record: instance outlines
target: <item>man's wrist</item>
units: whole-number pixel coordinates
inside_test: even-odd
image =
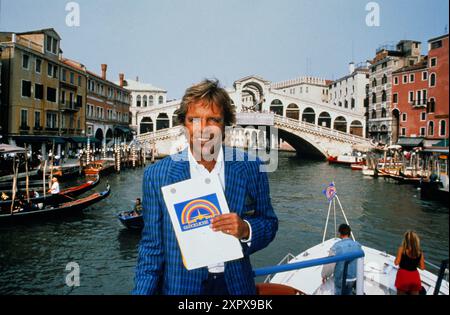
[[[243,220],[246,226],[244,235],[240,239],[240,241],[246,243],[251,241],[252,235],[252,231],[250,223],[246,220]]]

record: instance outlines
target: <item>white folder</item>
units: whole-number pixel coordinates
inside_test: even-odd
[[[190,270],[238,259],[243,257],[242,248],[239,240],[233,236],[219,232],[215,232],[210,228],[212,216],[230,213],[221,184],[217,175],[213,174],[209,176],[191,179],[166,186],[161,188],[163,195],[173,226],[183,258],[183,262],[187,270]]]

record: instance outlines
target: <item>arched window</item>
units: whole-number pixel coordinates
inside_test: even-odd
[[[447,131],[446,128],[446,122],[445,120],[441,120],[440,123],[440,136],[446,136]]]
[[[385,108],[382,108],[381,113],[381,118],[386,118],[387,112]]]
[[[430,98],[430,99],[427,105],[428,105],[427,108],[427,112],[430,113],[434,113],[435,111],[435,100],[434,98]]]
[[[377,82],[375,78],[374,78],[372,82],[372,87],[376,87],[377,86]]]
[[[371,114],[372,118],[372,119],[376,119],[377,118],[377,114],[375,109],[372,110],[372,116]]]
[[[433,72],[430,76],[430,87],[435,87],[436,85],[436,74],[434,73]]]
[[[355,107],[355,100],[353,97],[351,100],[351,109],[354,109]]]
[[[154,105],[154,98],[152,94],[150,97],[149,95],[149,106],[150,106]]]
[[[386,102],[387,100],[387,94],[385,90],[383,90],[382,93],[382,102]]]
[[[384,74],[382,80],[382,84],[387,84],[388,79],[387,78],[386,74]]]
[[[348,102],[349,101],[345,100],[344,105],[345,108],[348,108]]]
[[[147,107],[147,98],[146,94],[143,98],[143,106],[146,107]]]
[[[159,101],[158,99],[159,103],[159,104],[163,104],[163,96],[159,96]]]
[[[139,95],[138,94],[137,99],[136,106],[139,107],[141,107],[141,96]]]
[[[434,123],[433,121],[429,121],[428,126],[428,134],[429,136],[433,136],[434,134]]]

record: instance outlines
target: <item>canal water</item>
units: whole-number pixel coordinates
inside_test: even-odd
[[[338,194],[354,232],[356,239],[363,244],[394,255],[406,230],[413,229],[419,233],[426,260],[438,264],[449,255],[449,207],[440,203],[420,200],[420,191],[411,186],[398,184],[384,180],[363,177],[361,173],[341,166],[329,165],[325,162],[299,160],[291,153],[280,153],[278,171],[269,174],[272,202],[279,219],[279,230],[275,240],[265,249],[252,255],[253,267],[262,267],[276,264],[288,253],[297,254],[321,241],[329,204],[322,192],[330,182],[335,182]],[[111,196],[89,208],[81,215],[63,219],[36,222],[0,228],[0,294],[129,294],[132,288],[140,234],[125,230],[114,216],[118,211],[131,209],[135,198],[141,196],[141,182],[143,168],[105,176],[95,190],[102,190],[108,180],[112,189]],[[75,261],[80,267],[80,287],[66,287],[66,265]],[[334,233],[334,219],[327,234],[330,238]],[[343,222],[342,216],[338,216],[338,224]]]

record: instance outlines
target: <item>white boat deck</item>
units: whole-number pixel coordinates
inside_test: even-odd
[[[361,246],[365,254],[364,261],[364,293],[367,295],[387,295],[396,294],[395,281],[396,275],[398,268],[394,264],[395,257],[369,247]],[[321,275],[322,265],[308,268],[275,274],[269,283],[277,283],[293,287],[309,295],[334,295],[334,283],[332,278],[323,284]],[[340,240],[336,238],[328,240],[305,251],[289,261],[289,263],[293,263],[326,257],[329,255],[329,250],[336,241]],[[437,276],[425,270],[419,270],[423,286],[429,295],[433,294]],[[449,295],[449,286],[448,281],[443,280],[440,290],[440,294]]]

